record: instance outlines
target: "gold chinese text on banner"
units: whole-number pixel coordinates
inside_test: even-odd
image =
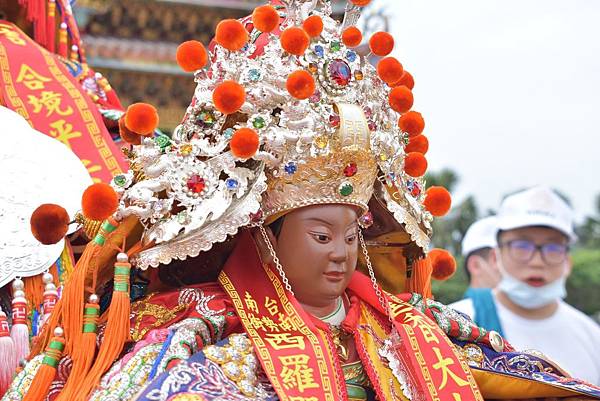
[[[37,44],[12,23],[0,19],[0,97],[7,107],[22,115],[35,129],[60,141],[70,148],[82,161],[95,181],[109,182],[113,176],[127,170],[127,164],[102,122],[102,118],[92,101],[83,91],[55,55],[50,53]]]

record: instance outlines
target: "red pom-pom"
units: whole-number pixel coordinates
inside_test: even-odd
[[[405,148],[405,152],[409,153],[410,152],[416,152],[420,153],[424,155],[428,152],[429,143],[427,137],[423,135],[416,135],[418,136],[411,137],[408,144]]]
[[[69,220],[69,216],[66,210],[61,206],[53,204],[43,204],[36,209],[32,214],[30,220],[31,230],[34,237],[40,242],[45,245],[50,245],[59,242],[66,234],[68,230]]]
[[[403,66],[396,58],[392,57],[387,57],[380,60],[377,65],[377,71],[380,78],[386,83],[391,86],[399,80],[402,75],[403,71]]]
[[[389,94],[389,103],[393,110],[400,113],[404,113],[408,111],[412,106],[414,101],[412,92],[407,87],[403,86],[399,86],[392,88]]]
[[[279,25],[280,17],[278,13],[274,7],[270,5],[264,5],[255,8],[252,14],[252,22],[255,28],[262,32],[271,32],[276,29]]]
[[[304,70],[298,70],[291,73],[288,77],[286,83],[286,87],[289,93],[294,97],[301,100],[309,98],[315,91],[315,83],[313,78],[311,74]]]
[[[151,136],[156,128],[158,127],[159,121],[158,111],[152,105],[145,103],[136,103],[128,106],[125,116],[125,124],[126,128],[135,133],[144,136]]]
[[[119,133],[122,140],[130,144],[137,145],[141,144],[141,140],[142,136],[131,131],[125,126],[125,115],[123,115],[118,121]]]
[[[259,147],[259,138],[257,133],[253,129],[247,128],[239,128],[234,134],[230,141],[230,147],[232,154],[238,158],[243,159],[247,159],[253,156],[257,151]]]
[[[360,30],[353,26],[346,28],[342,33],[342,40],[345,45],[352,48],[360,45],[362,41],[362,34]]]
[[[452,203],[450,194],[444,187],[438,186],[433,186],[427,189],[424,201],[424,205],[427,211],[429,211],[433,216],[437,217],[441,217],[445,215],[449,212]]]
[[[323,29],[323,22],[321,17],[317,15],[314,15],[307,18],[303,23],[303,28],[310,37],[314,38],[320,36]]]
[[[394,44],[394,40],[391,34],[383,31],[379,31],[372,35],[369,41],[369,45],[372,53],[378,56],[384,57],[388,55],[393,50]]]
[[[430,258],[432,266],[432,272],[431,277],[436,280],[443,281],[449,279],[456,271],[457,266],[455,258],[447,251],[443,249],[435,248],[430,250],[427,257]]]
[[[413,111],[409,111],[401,115],[398,124],[400,129],[404,132],[408,133],[411,137],[419,135],[423,132],[425,124],[422,116],[419,112]]]
[[[394,84],[396,86],[405,86],[410,89],[412,90],[414,87],[414,80],[412,76],[408,71],[404,70],[404,71],[399,81]]]
[[[406,155],[404,169],[407,174],[412,177],[420,177],[424,175],[427,169],[428,164],[426,159],[422,153],[415,152],[411,152]]]
[[[367,5],[372,1],[370,0],[351,0],[351,3],[354,5],[361,7],[363,7]]]
[[[212,98],[215,106],[218,110],[224,114],[231,114],[236,112],[241,108],[245,101],[246,96],[244,87],[237,82],[228,80],[221,83],[214,89]]]
[[[299,56],[303,54],[309,46],[310,40],[309,36],[302,28],[298,27],[291,27],[286,29],[281,33],[280,40],[282,48],[287,52],[291,54]]]
[[[176,59],[179,66],[186,72],[192,72],[202,68],[206,65],[208,59],[207,52],[203,44],[195,40],[191,40],[182,43],[178,46],[176,54]]]
[[[216,28],[215,39],[218,44],[227,49],[233,51],[237,51],[243,48],[248,41],[249,37],[248,33],[243,24],[239,21],[235,19],[227,19],[220,21]]]
[[[97,183],[88,187],[84,192],[82,196],[82,211],[84,216],[92,220],[98,220],[102,221],[109,217],[117,210],[118,204],[118,196],[114,190],[110,185],[103,183]]]

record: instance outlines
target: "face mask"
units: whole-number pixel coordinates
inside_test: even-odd
[[[504,292],[511,301],[520,306],[527,309],[535,309],[549,304],[555,301],[566,297],[566,276],[563,276],[553,282],[540,287],[534,287],[512,276],[508,273],[500,266],[502,278],[498,286],[499,289]]]

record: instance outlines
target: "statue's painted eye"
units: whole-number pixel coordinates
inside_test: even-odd
[[[329,241],[330,239],[330,238],[327,234],[319,233],[312,233],[312,235],[318,242],[325,243]]]

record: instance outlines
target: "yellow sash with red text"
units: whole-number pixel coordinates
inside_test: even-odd
[[[346,400],[347,396],[343,377],[335,349],[327,334],[327,330],[320,327],[302,308],[291,294],[286,293],[278,274],[270,267],[261,262],[254,241],[248,232],[244,232],[219,277],[219,281],[232,300],[246,332],[253,343],[258,357],[275,390],[282,401],[295,401]],[[370,366],[367,370],[372,382],[379,377],[393,378],[390,372],[390,362],[396,362],[402,372],[402,378],[416,400],[443,400],[460,401],[483,400],[475,382],[466,363],[459,358],[450,341],[439,327],[409,304],[393,296],[389,301],[394,320],[395,341],[387,351],[389,360],[383,360],[379,353],[381,342],[368,340],[358,327],[357,332],[361,335],[359,342],[367,345],[361,356],[369,359]],[[356,271],[351,282],[349,290],[370,306],[372,311],[379,314],[378,320],[387,319],[368,278]],[[393,390],[389,391],[389,383],[380,383],[375,389],[381,399],[388,401],[404,398],[393,395],[401,392],[397,377]],[[363,316],[362,323],[374,323],[365,321]]]
[[[113,176],[127,170],[127,164],[105,127],[102,118],[92,100],[83,92],[83,88],[75,81],[55,55],[47,51],[30,38],[11,22],[0,20],[0,102],[25,118],[33,128],[60,141],[73,150],[87,168],[94,181],[109,182]]]

